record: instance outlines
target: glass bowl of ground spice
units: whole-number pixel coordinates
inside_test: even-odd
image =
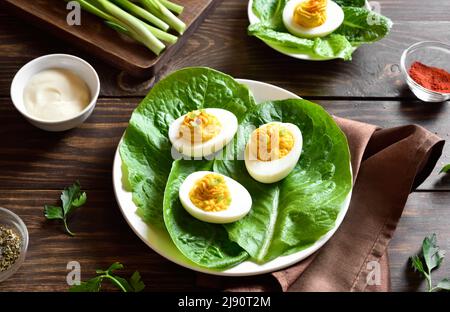
[[[427,102],[443,102],[450,99],[450,46],[441,42],[423,41],[415,44],[405,50],[401,58],[401,68],[410,89],[420,100]]]
[[[0,283],[4,281],[14,274],[24,262],[28,245],[28,231],[26,226],[22,220],[14,213],[6,209],[0,207]]]

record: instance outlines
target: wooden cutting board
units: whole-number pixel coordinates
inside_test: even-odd
[[[209,11],[219,0],[177,0],[173,1],[182,4],[185,8],[180,17],[187,25],[187,29],[174,45],[170,46],[158,56],[143,46],[125,39],[116,32],[105,25],[101,19],[82,10],[81,19],[81,25],[69,26],[65,20],[69,12],[66,8],[66,2],[62,0],[2,0],[10,9],[44,29],[49,31],[71,44],[75,45],[100,58],[114,66],[134,76],[152,76],[161,69],[182,46],[203,20]]]

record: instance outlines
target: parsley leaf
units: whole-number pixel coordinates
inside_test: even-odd
[[[44,210],[45,217],[50,220],[61,219],[63,219],[64,218],[63,213],[61,207],[55,206],[45,205]]]
[[[448,164],[444,166],[439,173],[449,173],[450,171],[450,164]]]
[[[446,279],[441,280],[435,288],[435,290],[443,290],[450,291],[450,279],[444,278]]]
[[[145,285],[142,280],[141,277],[140,273],[137,271],[135,271],[131,277],[130,280],[130,285],[134,291],[134,292],[138,292],[142,291],[145,287]]]
[[[78,208],[86,203],[87,199],[86,193],[81,191],[81,187],[78,181],[71,186],[65,188],[60,197],[62,203],[62,207],[58,206],[44,205],[44,216],[49,220],[62,220],[66,231],[69,235],[74,236],[75,234],[69,230],[67,222],[71,214]]]
[[[128,280],[119,276],[114,273],[115,271],[123,269],[124,267],[121,263],[115,262],[106,270],[97,269],[96,272],[97,276],[85,282],[83,282],[79,285],[72,286],[69,290],[71,292],[99,292],[101,289],[103,280],[108,280],[115,286],[123,292],[138,292],[142,291],[145,287],[145,285],[141,279],[140,273],[138,271],[134,272],[130,279]]]
[[[72,286],[69,290],[71,292],[99,292],[101,287],[101,285],[103,278],[99,276],[86,281],[88,282],[83,282],[79,285],[76,285]]]
[[[436,234],[434,234],[430,237],[426,237],[423,242],[422,248],[422,252],[425,263],[428,269],[428,271],[430,274],[432,270],[439,267],[444,257],[445,252],[441,251],[440,250],[438,245],[437,247],[437,241]]]
[[[415,255],[410,258],[411,265],[414,271],[421,273],[426,279],[428,284],[428,291],[430,292],[434,291],[449,290],[450,292],[450,279],[444,279],[435,287],[432,286],[432,281],[431,274],[433,270],[438,268],[441,264],[444,258],[445,252],[440,250],[439,246],[437,244],[437,239],[436,234],[431,235],[433,236],[425,237],[422,244],[422,248],[419,254]]]

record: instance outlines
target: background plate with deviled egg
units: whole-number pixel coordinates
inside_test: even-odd
[[[346,60],[350,60],[353,52],[362,44],[370,44],[383,38],[388,34],[392,26],[392,22],[387,18],[372,11],[369,3],[365,0],[326,0],[325,21],[317,27],[304,27],[298,23],[302,16],[297,15],[297,21],[294,14],[299,5],[318,0],[248,0],[248,16],[250,24],[248,30],[249,35],[255,36],[280,53],[299,59],[317,61],[322,61],[340,58]],[[307,11],[306,16],[310,16]]]
[[[332,119],[321,107],[284,90],[267,84],[245,80],[235,80],[231,77],[208,68],[187,68],[174,73],[157,84],[134,112],[127,130],[115,156],[113,175],[115,193],[123,215],[136,234],[154,250],[174,262],[192,269],[211,274],[236,276],[260,274],[284,268],[305,258],[321,247],[334,233],[342,221],[348,208],[352,185],[352,178],[348,145],[344,135]],[[211,108],[226,110],[235,115],[240,127],[233,139],[224,149],[216,150],[216,157],[199,160],[185,159],[176,160],[178,148],[173,149],[169,138],[170,128],[177,124],[176,120],[198,110]],[[230,151],[233,156],[241,155],[250,141],[250,135],[255,131],[275,122],[298,127],[302,140],[297,134],[293,135],[295,141],[304,145],[290,148],[292,153],[301,150],[300,159],[290,173],[279,175],[273,182],[249,174],[243,158],[230,159],[217,157],[220,153]],[[212,178],[222,183],[221,174],[228,183],[229,191],[238,221],[203,219],[196,214],[197,207],[192,207],[191,195],[197,183],[209,174],[216,174]],[[225,129],[228,124],[216,114],[218,120]],[[295,128],[286,128],[293,134]]]

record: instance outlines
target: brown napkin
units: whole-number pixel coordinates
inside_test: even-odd
[[[336,121],[348,138],[352,159],[352,165],[355,182],[350,206],[342,225],[324,247],[305,260],[289,268],[270,274],[253,277],[221,277],[199,274],[197,280],[197,286],[233,291],[390,291],[390,280],[387,253],[387,246],[394,232],[410,192],[424,181],[431,172],[440,156],[445,142],[434,134],[419,126],[411,125],[388,129],[381,129],[375,126],[336,117]]]

